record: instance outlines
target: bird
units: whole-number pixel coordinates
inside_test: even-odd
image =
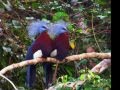
[[[69,31],[67,27],[68,25],[65,21],[62,20],[58,21],[52,24],[49,29],[51,30],[48,30],[48,33],[51,38],[53,41],[53,46],[52,44],[53,50],[51,54],[52,57],[53,55],[56,59],[60,60],[63,60],[68,54],[69,50],[74,49],[75,48],[74,44],[75,46],[74,42],[71,42],[70,39],[70,35]]]
[[[48,23],[49,23],[48,21],[36,20],[29,24],[27,28],[29,37],[33,40],[32,44],[29,46],[26,56],[26,58],[24,59],[28,60],[40,57],[46,58],[50,56],[50,54],[53,50],[52,44],[53,42],[50,37],[48,33]],[[34,87],[36,76],[36,66],[34,65],[29,65],[27,66],[26,83],[27,87],[32,88]],[[50,63],[44,62],[43,65],[43,69],[45,73],[45,85],[46,89],[48,87],[48,83],[52,81],[49,79],[53,76],[50,74],[52,71],[52,64]]]
[[[60,61],[62,61],[68,54],[70,49],[71,50],[75,48],[75,46],[74,42],[71,42],[70,39],[70,34],[67,27],[68,25],[68,23],[62,20],[61,22],[61,20],[56,22],[52,24],[51,24],[49,28],[51,30],[48,30],[49,35],[53,41],[53,46],[52,44],[53,50],[54,51],[52,51],[50,56],[55,58]],[[56,78],[56,72],[58,65],[57,63],[56,66],[55,72],[53,76],[53,82]]]

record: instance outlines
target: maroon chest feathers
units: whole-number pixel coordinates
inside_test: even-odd
[[[43,54],[47,54],[45,56],[49,54],[51,52],[52,48],[52,41],[49,36],[47,32],[44,32],[40,34],[36,39],[33,45],[32,44],[32,49],[33,53],[40,49],[42,50]]]
[[[60,48],[63,49],[61,48],[68,49],[69,49],[69,34],[66,32],[67,33],[63,33],[56,37],[54,41],[54,48]]]

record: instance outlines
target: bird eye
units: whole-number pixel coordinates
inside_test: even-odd
[[[66,30],[68,29],[64,27],[61,29]]]
[[[47,27],[46,26],[42,26],[42,28],[47,29]]]

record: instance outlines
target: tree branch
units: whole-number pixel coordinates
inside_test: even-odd
[[[15,90],[19,90],[17,88],[11,80],[4,76],[5,75],[0,74],[1,77],[5,79],[12,85]]]
[[[105,70],[110,66],[111,66],[111,59],[103,59],[103,61],[102,61],[90,70],[93,72],[98,73],[98,74],[103,72]]]
[[[12,64],[4,68],[0,71],[0,74],[5,74],[7,72],[16,68],[19,68],[24,66],[31,65],[44,62],[59,63],[59,64],[62,63],[74,61],[79,60],[80,62],[81,59],[90,58],[97,58],[106,59],[110,59],[111,57],[111,53],[98,53],[92,52],[94,53],[84,53],[82,54],[69,56],[67,57],[62,61],[56,60],[58,59],[47,57],[49,58],[38,58],[30,60],[26,60],[18,63]]]

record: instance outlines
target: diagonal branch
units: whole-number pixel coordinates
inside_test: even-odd
[[[98,73],[101,73],[109,67],[111,66],[111,59],[104,59],[94,67],[91,69],[92,72],[100,74]]]
[[[17,88],[11,80],[4,76],[5,75],[0,74],[1,77],[5,79],[12,85],[15,90],[19,90]]]
[[[94,53],[85,53],[77,55],[74,55],[66,57],[63,61],[60,61],[54,58],[51,58],[49,57],[45,59],[46,58],[38,58],[30,60],[26,60],[18,63],[12,64],[4,68],[0,71],[0,74],[5,74],[7,72],[16,68],[18,68],[29,65],[33,65],[39,63],[45,62],[58,63],[62,63],[74,61],[79,60],[80,62],[81,59],[90,58],[96,58],[107,59],[111,58],[111,53],[98,53],[92,52]]]

